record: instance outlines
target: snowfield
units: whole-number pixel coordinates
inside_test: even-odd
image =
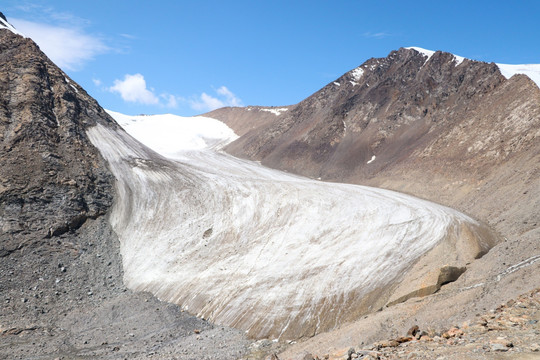
[[[170,114],[147,116],[143,115],[137,116],[129,116],[108,110],[106,110],[127,132],[135,138],[140,140],[147,146],[166,157],[175,157],[175,154],[188,150],[199,150],[207,148],[214,148],[223,146],[239,138],[227,125],[215,119],[204,117],[197,117],[195,121],[186,121],[186,118]],[[156,134],[156,129],[163,129],[163,130]]]
[[[448,247],[452,250],[437,260],[439,266],[458,261],[469,261],[492,246],[493,240],[476,221],[452,209],[395,192],[360,186],[322,182],[266,168],[254,162],[238,159],[221,152],[219,148],[236,138],[233,132],[217,120],[199,117],[183,118],[171,115],[147,116],[130,116],[109,112],[128,132],[99,125],[88,130],[89,137],[108,162],[117,180],[117,197],[111,216],[111,223],[120,240],[126,284],[134,290],[151,292],[161,299],[178,304],[188,311],[217,323],[241,328],[254,337],[294,339],[327,330],[386,304],[396,286],[419,259],[440,243],[472,245]]]

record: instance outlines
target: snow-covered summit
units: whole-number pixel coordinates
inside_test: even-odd
[[[0,12],[0,29],[6,29],[11,31],[16,34],[23,36],[20,32],[15,29],[7,20],[3,13]]]
[[[532,80],[540,87],[540,64],[502,64],[496,63],[500,70],[503,76],[504,76],[508,79],[514,75],[519,74],[523,74],[527,76]],[[426,62],[428,61],[435,52],[435,51],[425,49],[418,47],[408,47],[405,49],[412,49],[417,51],[427,57]],[[453,54],[456,59],[456,65],[459,65],[466,58]]]
[[[405,49],[411,49],[415,50],[420,53],[421,53],[426,56],[427,56],[426,62],[431,58],[436,51],[429,50],[418,47],[408,47]],[[454,54],[451,55],[454,55],[456,63],[456,66],[460,64],[464,61],[465,58]]]
[[[421,53],[426,56],[427,56],[428,60],[427,58],[428,61],[435,52],[436,51],[433,51],[425,49],[418,47],[408,47],[405,49],[410,49],[415,50],[420,53]]]

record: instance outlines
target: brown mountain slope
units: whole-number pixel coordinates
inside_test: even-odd
[[[535,183],[537,178],[540,128],[540,90],[527,76],[519,75],[507,80],[501,75],[496,65],[467,60],[458,63],[452,54],[437,52],[426,62],[426,56],[412,49],[401,49],[382,59],[371,59],[278,116],[275,120],[248,132],[226,148],[235,155],[261,161],[269,166],[327,180],[367,184],[399,190],[464,210],[484,220],[493,222],[493,213],[481,203],[493,202],[499,191],[512,192],[516,200],[519,193],[524,201],[537,202]],[[241,113],[244,122],[258,122],[257,113],[246,118],[245,109],[227,109],[229,119],[233,112]],[[537,222],[538,212],[531,212],[527,224]],[[233,129],[250,127],[228,120]],[[210,115],[220,118],[220,109]]]
[[[249,107],[226,107],[214,110],[204,115],[209,117],[219,119],[233,129],[237,135],[242,136],[248,133],[256,133],[261,128],[269,125],[277,121],[281,114],[288,112],[291,106],[273,107],[247,106]]]
[[[540,285],[540,89],[527,77],[520,74],[507,80],[500,73],[496,65],[466,60],[460,63],[452,54],[437,52],[430,59],[415,50],[403,48],[382,59],[370,59],[358,68],[346,74],[281,115],[273,122],[247,133],[225,149],[235,155],[260,161],[269,166],[325,180],[350,182],[397,190],[453,207],[486,222],[506,239],[481,259],[469,264],[466,273],[454,283],[444,286],[437,294],[390,307],[328,334],[322,334],[303,344],[294,345],[285,355],[285,359],[306,350],[322,353],[332,347],[340,348],[405,333],[409,327],[417,323],[423,328],[449,326],[469,318]]]
[[[280,116],[279,120],[255,132],[251,132],[228,147],[231,153],[260,160],[269,165],[301,173],[313,177],[322,176],[343,179],[359,172],[368,176],[394,163],[399,163],[407,154],[407,149],[416,148],[429,141],[446,127],[459,121],[489,92],[505,81],[495,64],[466,61],[456,66],[455,58],[451,54],[438,52],[427,61],[424,55],[412,49],[402,49],[382,59],[370,59],[360,67],[342,76]],[[374,155],[380,158],[369,166],[365,165]]]

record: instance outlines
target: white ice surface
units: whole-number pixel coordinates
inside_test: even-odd
[[[161,154],[168,157],[173,157],[178,152],[182,152],[188,150],[195,150],[209,148],[218,148],[239,138],[233,131],[223,123],[217,120],[206,117],[183,117],[170,114],[147,116],[145,115],[133,116],[126,115],[112,111],[106,110],[128,133],[149,147]]]
[[[318,313],[317,305],[332,298],[346,299],[353,292],[365,294],[396,279],[420,256],[444,238],[452,224],[475,221],[454,210],[396,192],[361,186],[321,182],[266,168],[254,162],[238,159],[211,148],[203,148],[197,137],[207,131],[214,135],[221,126],[209,125],[198,117],[178,119],[169,115],[135,117],[109,112],[131,134],[171,160],[160,157],[124,133],[99,125],[88,130],[89,137],[107,159],[118,182],[118,195],[111,217],[111,223],[120,240],[126,284],[132,289],[150,291],[164,300],[180,304],[190,311],[221,324],[239,326],[248,331],[257,324],[266,324],[253,336],[267,336],[278,327],[281,333],[291,322],[307,321]],[[233,139],[229,132],[223,130],[222,144]],[[197,139],[190,139],[178,129],[188,129]],[[173,120],[187,123],[179,127]],[[200,125],[204,130],[191,131]]]

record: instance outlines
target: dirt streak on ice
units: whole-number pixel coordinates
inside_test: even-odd
[[[308,322],[317,319],[320,303],[328,305],[328,299],[346,298],[352,294],[366,294],[397,279],[420,256],[444,238],[451,224],[475,221],[454,210],[395,192],[361,186],[321,182],[266,168],[256,163],[235,158],[217,150],[216,146],[234,140],[235,134],[223,124],[213,119],[166,117],[162,119],[150,117],[124,117],[111,112],[123,126],[143,143],[157,143],[162,156],[149,149],[122,131],[98,125],[88,131],[89,137],[107,159],[118,182],[118,195],[111,217],[111,222],[120,240],[126,284],[133,289],[150,291],[163,300],[178,303],[190,311],[216,322],[240,327],[248,331],[256,326],[252,336],[280,336],[291,321]],[[175,128],[181,143],[176,142],[169,125],[176,122]],[[206,129],[196,128],[198,120]]]

